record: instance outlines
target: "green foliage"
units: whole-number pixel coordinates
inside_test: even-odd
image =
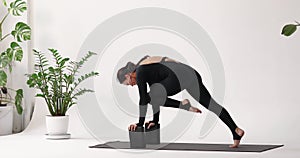
[[[0,87],[5,86],[7,81],[7,77],[6,73],[2,70],[0,70]]]
[[[23,90],[21,89],[19,89],[16,91],[12,89],[5,87],[0,87],[0,104],[6,104],[11,103],[15,104],[18,114],[22,114],[23,110],[22,105],[21,107],[23,96]],[[11,93],[13,92],[16,93],[15,98],[13,99],[10,94]]]
[[[18,43],[14,42],[12,42],[10,46],[11,46],[11,49],[12,53],[10,54],[14,54],[14,60],[17,61],[21,62],[21,61],[23,57],[23,51],[21,47]]]
[[[25,1],[21,0],[17,0],[13,1],[8,5],[6,0],[2,0],[2,2],[3,6],[7,8],[7,12],[5,13],[3,17],[1,15],[2,20],[0,22],[0,42],[3,42],[7,37],[12,36],[14,37],[14,40],[10,42],[10,44],[8,48],[2,48],[1,46],[0,53],[0,87],[5,87],[6,88],[7,81],[7,77],[8,75],[6,70],[12,71],[12,64],[15,60],[16,61],[20,62],[22,60],[23,56],[23,50],[19,43],[25,41],[30,40],[31,36],[31,29],[26,23],[22,22],[17,22],[14,28],[14,29],[7,31],[9,33],[5,34],[3,28],[4,23],[9,16],[9,15],[14,16],[21,16],[27,9],[27,5]],[[21,114],[23,110],[21,105],[23,96],[23,92],[21,89],[17,90],[15,90],[8,88],[8,89],[16,94],[14,99],[10,98],[6,98],[0,97],[0,102],[9,99],[8,103],[14,103],[16,107],[19,114]]]
[[[18,22],[15,27],[15,28],[11,33],[18,42],[20,42],[30,40],[31,36],[31,28],[26,24],[22,22]]]
[[[18,114],[22,114],[23,110],[22,105],[21,107],[23,96],[23,90],[22,89],[18,89],[16,92],[15,99],[15,103]]]
[[[8,8],[8,10],[12,15],[17,16],[21,16],[22,13],[27,10],[27,6],[25,1],[20,0],[16,0],[16,1],[10,3],[10,8]]]
[[[2,52],[0,56],[0,67],[2,70],[8,66],[11,62],[10,62],[12,58],[12,56],[9,52],[11,51],[4,51],[6,52]]]
[[[296,31],[298,26],[300,26],[300,25],[297,21],[296,24],[288,24],[283,27],[282,30],[281,34],[286,36],[290,36],[291,35]]]
[[[8,67],[10,73],[12,70],[12,63],[13,61],[17,61],[20,62],[22,60],[23,56],[23,51],[21,47],[18,43],[14,42],[13,41],[10,45],[10,48],[8,48],[3,52],[0,55],[0,69],[4,69]],[[6,86],[6,83],[5,84]]]
[[[36,97],[41,97],[45,99],[47,105],[50,112],[52,116],[64,116],[67,111],[72,105],[76,104],[77,97],[89,92],[93,92],[93,90],[82,88],[78,88],[79,84],[85,80],[98,75],[98,72],[93,71],[81,76],[77,77],[77,74],[79,70],[90,57],[97,54],[92,52],[88,52],[79,62],[72,61],[68,58],[62,57],[58,51],[54,49],[49,49],[49,51],[52,55],[55,63],[54,65],[50,65],[48,60],[45,56],[45,54],[36,50],[33,50],[36,58],[35,68],[35,72],[31,74],[27,75],[28,77],[27,83],[30,88],[35,88],[40,90],[40,93],[36,94]]]
[[[7,3],[6,0],[2,0],[3,5],[6,7],[7,7]]]

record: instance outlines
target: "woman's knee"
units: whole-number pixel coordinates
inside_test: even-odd
[[[214,113],[218,116],[219,116],[224,108],[213,99],[211,99],[209,103],[207,108],[208,110],[213,112]]]
[[[150,98],[150,104],[160,106],[164,105],[166,101],[167,97],[167,92],[165,88],[162,84],[158,83],[157,83],[150,85],[150,90],[149,94]]]

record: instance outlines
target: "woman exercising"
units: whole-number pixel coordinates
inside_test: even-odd
[[[153,56],[145,56],[136,64],[129,62],[117,72],[117,77],[120,83],[125,85],[138,86],[140,99],[139,104],[139,122],[135,124],[131,124],[128,128],[130,131],[134,131],[138,126],[142,126],[144,125],[147,108],[148,103],[152,105],[153,113],[153,120],[148,122],[148,129],[159,122],[159,110],[160,106],[177,108],[198,113],[202,111],[195,107],[191,106],[190,101],[186,99],[179,101],[168,97],[176,94],[185,89],[197,101],[206,108],[214,113],[228,126],[232,133],[234,141],[235,143],[229,146],[233,148],[239,147],[240,141],[244,134],[243,130],[237,126],[226,109],[216,102],[211,96],[209,92],[203,84],[202,79],[199,73],[191,67],[167,57]],[[150,91],[147,93],[147,83],[150,87]]]

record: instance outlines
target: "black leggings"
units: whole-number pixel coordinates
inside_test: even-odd
[[[195,75],[196,74],[199,87],[197,92],[193,86],[196,84],[191,84],[191,86],[185,88],[190,95],[202,105],[207,109],[216,114],[229,128],[232,133],[233,137],[233,139],[238,140],[242,139],[241,138],[234,130],[238,127],[237,126],[226,109],[216,102],[211,96],[209,92],[202,82],[202,81],[201,77],[199,73],[195,71]],[[182,90],[178,84],[178,79],[175,78],[175,75],[171,75],[164,80],[165,81],[160,82],[164,87],[168,96],[171,96],[176,94],[182,91]],[[179,108],[181,104],[181,102],[177,100],[167,97],[163,106],[166,107]],[[154,115],[154,118],[159,118],[159,106],[156,106],[152,104],[153,110],[157,112]],[[160,120],[155,120],[153,121],[157,122]],[[150,93],[151,91],[151,86],[150,88]],[[200,92],[200,97],[199,94],[199,90]],[[156,114],[157,117],[155,117]]]

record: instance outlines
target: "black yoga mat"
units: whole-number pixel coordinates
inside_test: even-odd
[[[282,145],[268,145],[242,144],[237,148],[231,148],[230,149],[229,144],[215,144],[195,143],[162,143],[159,145],[147,145],[146,148],[142,148],[145,150],[170,150],[191,151],[213,151],[234,152],[262,152],[273,149],[278,148],[284,146]],[[115,149],[133,149],[131,148],[130,147],[130,143],[128,142],[114,141],[116,142],[110,142],[93,146],[90,146],[90,148],[96,148]]]

